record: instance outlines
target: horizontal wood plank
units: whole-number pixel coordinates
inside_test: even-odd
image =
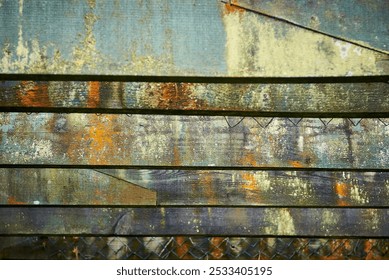
[[[58,0],[26,1],[7,1],[0,6],[0,18],[3,19],[0,28],[0,73],[74,74],[126,75],[147,76],[187,76],[228,77],[245,76],[249,77],[306,76],[350,76],[384,75],[389,73],[388,55],[330,37],[242,9],[223,4],[219,1],[200,0],[150,1],[145,2],[137,1],[117,0],[113,5],[105,1]]]
[[[366,1],[351,0],[345,1],[325,1],[321,3],[304,0],[295,1],[279,0],[251,1],[253,0],[234,0],[231,5],[236,5],[262,14],[288,21],[293,24],[349,41],[365,46],[389,53],[389,38],[387,30],[389,15],[388,4],[386,0]]]
[[[122,180],[101,173],[93,170],[78,169],[23,169],[0,169],[0,204],[3,205],[106,205],[156,205],[156,193],[152,191]]]
[[[211,235],[252,236],[256,235],[309,236],[355,236],[384,237],[389,235],[389,209],[381,209],[339,208],[335,209],[319,208],[102,208],[16,207],[1,207],[0,212],[0,234],[5,235],[9,234],[60,235],[80,235],[84,234],[101,235],[144,235],[148,236],[157,235]]]
[[[105,169],[99,171],[136,184],[157,192],[158,196],[158,205],[195,206],[193,205],[226,206],[294,206],[308,207],[312,206],[341,207],[389,207],[389,172],[360,172],[338,171],[293,171],[271,170],[260,171],[212,170],[171,170]]]
[[[67,81],[5,81],[0,84],[0,110],[21,110],[75,112],[79,111],[100,112],[106,111],[124,113],[143,112],[150,114],[154,111],[161,113],[169,113],[169,110],[208,114],[212,113],[227,114],[256,115],[271,114],[275,115],[299,113],[305,115],[337,115],[342,114],[351,116],[375,113],[389,113],[389,83],[363,83],[283,84],[228,84],[129,82]]]
[[[143,166],[172,167],[281,168],[314,168],[385,169],[389,168],[389,128],[383,119],[327,119],[255,118],[196,116],[127,115],[63,114],[42,113],[29,115],[24,113],[0,113],[0,120],[0,165],[7,165],[108,166],[136,167]]]

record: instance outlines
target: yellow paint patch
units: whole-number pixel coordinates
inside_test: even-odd
[[[223,17],[226,33],[226,58],[229,74],[234,76],[349,76],[385,74],[385,70],[377,66],[377,62],[383,57],[372,50],[365,49],[350,43],[345,43],[323,35],[249,12],[244,13],[228,12],[226,7]]]
[[[299,161],[288,161],[288,163],[292,166],[296,168],[302,168],[304,167],[302,163]]]

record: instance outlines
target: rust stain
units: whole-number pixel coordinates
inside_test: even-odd
[[[15,197],[11,196],[9,197],[8,198],[7,203],[11,205],[23,205],[28,204],[23,202],[17,201],[17,199]]]
[[[17,91],[17,96],[22,106],[39,107],[46,107],[51,106],[50,100],[48,94],[48,83],[38,83],[31,81],[21,81],[20,87]]]
[[[89,128],[89,139],[92,140],[90,146],[90,151],[98,151],[99,157],[92,156],[89,162],[91,164],[107,164],[108,160],[112,157],[112,151],[115,147],[114,148],[114,143],[112,139],[112,135],[114,134],[113,127],[111,124],[113,121],[114,116],[107,115],[108,122],[109,123],[105,124],[96,120],[95,124]]]
[[[330,248],[331,255],[322,256],[321,259],[326,260],[340,260],[345,259],[345,258],[348,254],[348,250],[349,250],[351,246],[349,240],[339,239],[335,239],[337,240],[331,240],[327,243]]]
[[[335,187],[335,191],[338,196],[338,200],[337,202],[338,206],[346,206],[350,205],[344,200],[347,198],[349,191],[349,187],[347,184],[339,182],[336,182]]]
[[[289,164],[295,168],[302,168],[304,167],[302,163],[299,161],[288,161]]]
[[[113,144],[117,142],[112,139],[118,134],[115,130],[117,117],[116,115],[105,115],[99,118],[93,115],[89,118],[89,114],[85,121],[89,124],[87,128],[82,128],[73,135],[69,135],[69,145],[67,151],[67,153],[72,161],[79,162],[81,158],[89,164],[104,165],[111,161],[118,149],[119,148]]]
[[[217,205],[218,203],[217,197],[218,197],[217,193],[214,191],[213,186],[213,175],[206,171],[204,171],[200,173],[199,178],[199,185],[203,187],[203,189],[205,196],[207,199],[209,205]]]
[[[236,13],[243,14],[246,10],[238,6],[238,0],[233,0],[229,3],[225,3],[224,8],[224,14],[229,15],[227,14]]]
[[[88,85],[88,94],[87,107],[90,108],[95,108],[99,106],[100,98],[100,82],[95,81],[91,81]]]
[[[190,255],[191,254],[188,254],[190,247],[190,245],[186,242],[185,241],[185,237],[179,236],[178,236],[174,239],[176,239],[177,247],[176,252],[179,259],[187,260],[192,259]]]
[[[224,239],[225,238],[219,237],[212,237],[210,241],[211,249],[210,247],[211,256],[215,259],[220,259],[223,257],[224,253],[222,246]]]

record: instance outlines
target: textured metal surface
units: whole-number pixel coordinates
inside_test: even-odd
[[[389,239],[333,239],[281,238],[258,238],[236,237],[146,237],[80,237],[42,236],[40,237],[0,237],[0,259],[70,259],[75,260],[88,259],[138,259],[142,260],[151,259],[189,259],[193,260],[216,259],[265,260],[269,259],[274,260],[299,260],[341,260],[348,259],[385,260],[389,259]]]

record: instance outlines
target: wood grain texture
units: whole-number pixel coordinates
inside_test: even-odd
[[[156,205],[156,193],[152,191],[122,180],[120,180],[93,170],[73,169],[32,169],[23,168],[19,169],[0,169],[0,205],[98,205],[102,206],[107,205]]]
[[[386,0],[372,1],[360,1],[356,0],[340,1],[325,1],[321,3],[305,0],[294,1],[280,0],[275,1],[273,0],[257,1],[247,0],[234,0],[232,4],[249,9],[252,11],[257,11],[262,14],[288,21],[291,23],[314,30],[361,45],[389,53],[389,39],[387,27],[389,24],[389,14],[388,3]]]
[[[83,74],[152,76],[187,76],[228,77],[245,76],[249,77],[306,76],[350,76],[384,75],[389,73],[387,55],[323,35],[241,9],[226,5],[217,0],[212,1],[204,0],[146,1],[148,2],[119,0],[112,4],[105,1],[60,0],[20,1],[5,1],[0,7],[1,24],[0,29],[0,73]]]
[[[365,169],[387,169],[389,161],[389,127],[378,119],[335,119],[325,120],[321,119],[261,118],[253,118],[228,117],[229,126],[224,117],[194,116],[129,115],[61,114],[42,113],[29,115],[24,113],[1,113],[0,118],[1,139],[0,152],[0,165],[76,165],[105,166],[210,167],[249,168],[342,168]]]
[[[168,113],[172,110],[177,111],[195,112],[205,114],[214,113],[225,114],[230,113],[245,115],[262,115],[267,113],[278,114],[291,114],[295,113],[315,115],[332,114],[347,114],[351,116],[375,113],[389,113],[389,84],[383,83],[361,83],[285,84],[234,84],[176,83],[131,82],[65,81],[2,81],[0,85],[0,109],[5,110],[41,110],[48,111],[75,112],[84,110],[101,112],[105,110],[122,113],[140,112],[144,110],[149,114],[155,111],[161,113]]]
[[[0,212],[0,234],[37,234],[48,235],[59,234],[80,235],[84,234],[101,235],[143,235],[147,236],[176,235],[219,235],[246,236],[263,235],[302,236],[355,236],[384,237],[389,235],[389,209],[374,209],[340,208],[334,209],[318,208],[181,208],[97,208],[3,207]]]
[[[157,192],[158,196],[158,205],[197,206],[288,206],[315,207],[320,206],[333,207],[389,207],[389,174],[385,172],[360,172],[338,171],[295,171],[267,170],[263,171],[235,170],[145,170],[105,169],[99,171],[136,184]]]

